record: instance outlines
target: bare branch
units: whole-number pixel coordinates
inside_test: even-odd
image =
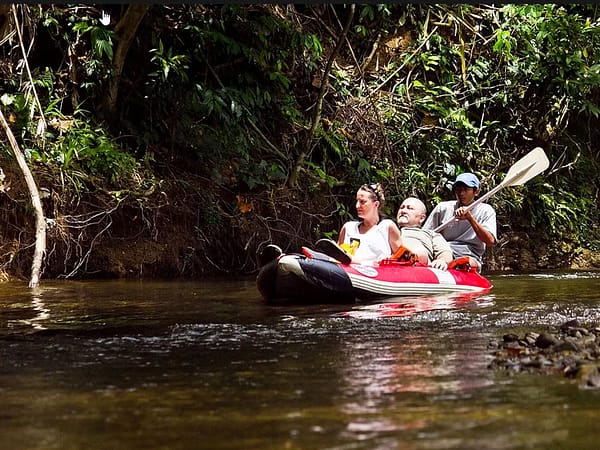
[[[30,194],[36,217],[36,242],[31,272],[29,287],[34,288],[38,286],[40,277],[41,267],[46,249],[46,227],[44,214],[37,186],[23,154],[0,108],[0,122],[8,138],[20,168],[25,178]]]

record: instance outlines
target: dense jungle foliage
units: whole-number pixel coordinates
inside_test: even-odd
[[[386,189],[386,212],[393,217],[404,197],[415,194],[431,208],[439,201],[452,198],[449,183],[463,170],[479,174],[483,193],[500,183],[511,165],[536,146],[542,146],[551,161],[549,170],[520,187],[503,189],[489,200],[499,215],[499,244],[487,253],[489,270],[528,269],[600,265],[591,255],[600,249],[599,204],[600,22],[597,5],[519,5],[329,4],[29,5],[0,5],[0,106],[40,189],[48,235],[44,277],[161,276],[202,276],[218,274],[249,274],[256,271],[256,251],[271,241],[292,252],[324,236],[335,237],[343,222],[353,217],[355,189],[365,182],[380,181]],[[30,197],[5,132],[1,133],[2,200],[0,266],[6,274],[27,277],[35,235]]]

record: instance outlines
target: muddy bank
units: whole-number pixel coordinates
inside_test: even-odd
[[[245,276],[254,274],[258,271],[257,250],[270,242],[265,229],[250,227],[253,220],[228,226],[232,237],[218,235],[203,237],[197,228],[188,229],[180,226],[163,227],[158,236],[128,235],[121,230],[118,238],[108,237],[90,253],[85,272],[79,276],[95,278],[159,278],[216,276],[226,274]],[[537,245],[540,250],[536,256],[515,245],[505,244],[502,248],[487,252],[486,271],[490,273],[522,273],[553,270],[592,270],[600,268],[600,253],[579,247],[570,253],[561,253],[545,242],[532,239],[530,245]],[[272,239],[289,252],[298,252],[302,245],[311,245],[319,237],[309,233],[305,235],[295,235],[291,238]],[[51,272],[59,275],[60,261],[54,260],[56,264]]]
[[[498,244],[494,247],[487,250],[485,259],[488,270],[499,271],[529,272],[539,270],[572,269],[584,270],[600,268],[600,252],[581,247],[571,240],[567,239],[560,241],[549,238],[543,230],[530,230],[526,231],[516,231],[504,232],[498,231]]]
[[[244,265],[238,270],[233,268],[217,267],[209,262],[211,254],[200,255],[193,246],[194,239],[181,239],[181,234],[175,234],[172,239],[160,242],[152,239],[135,238],[128,242],[118,242],[106,243],[98,249],[89,269],[107,277],[157,277],[213,275],[228,273],[239,275],[252,275],[258,270],[254,247],[248,249],[240,248],[240,264]],[[510,254],[523,255],[522,248],[505,247],[500,251],[496,251],[486,259],[486,268],[488,273],[523,273],[553,270],[600,270],[600,253],[581,248],[575,249],[573,253],[561,255],[551,249],[539,253],[539,259],[527,254],[513,258]],[[314,242],[307,238],[301,242],[297,237],[297,247],[290,243],[287,247],[287,251],[300,251],[300,246]],[[219,259],[220,249],[215,249],[214,259]],[[202,242],[195,243],[207,251]],[[543,242],[539,244],[540,248],[544,246]]]
[[[321,193],[302,190],[280,189],[244,195],[222,190],[212,181],[184,172],[161,181],[160,189],[150,193],[112,192],[100,190],[82,195],[63,191],[52,177],[41,172],[36,174],[39,186],[46,194],[42,200],[47,221],[47,250],[42,278],[197,278],[225,275],[247,276],[256,274],[258,269],[257,251],[269,243],[276,243],[287,252],[298,252],[303,245],[312,245],[320,238],[341,228],[343,221],[338,208],[343,199]],[[499,244],[487,251],[484,272],[526,272],[541,270],[600,268],[600,253],[580,247],[567,240],[561,242],[548,238],[542,230],[499,230]],[[30,206],[29,194],[22,181],[22,175],[4,162],[7,189],[0,194],[0,271],[3,277],[28,279],[35,240],[33,215]]]
[[[257,274],[256,250],[270,241],[261,235],[265,230],[247,228],[243,232],[239,227],[229,227],[231,233],[238,232],[237,238],[224,238],[220,235],[204,236],[196,227],[189,228],[179,225],[164,227],[154,236],[121,228],[112,230],[96,242],[92,242],[93,232],[87,242],[82,240],[75,241],[76,237],[67,239],[63,234],[58,239],[51,234],[43,278],[200,278],[227,274],[245,276]],[[566,270],[570,269],[585,270],[600,268],[600,253],[580,248],[569,254],[560,254],[540,241],[538,245],[542,250],[537,258],[517,247],[506,245],[501,249],[494,249],[487,254],[485,273],[517,273],[552,270]],[[2,271],[3,279],[15,278],[28,279],[32,252],[30,247],[19,247],[17,239],[5,240],[3,247],[10,247],[9,254],[16,255]],[[294,235],[293,240],[273,239],[290,252],[299,251],[301,245],[311,245],[312,237]]]

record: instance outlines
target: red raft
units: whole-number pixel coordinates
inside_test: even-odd
[[[473,268],[459,264],[445,271],[417,263],[413,264],[402,261],[387,259],[374,266],[368,266],[356,264],[342,264],[323,258],[312,258],[298,254],[282,254],[262,267],[257,278],[257,287],[264,299],[270,302],[327,303],[353,302],[357,300],[374,300],[400,296],[431,295],[454,293],[486,292],[492,287],[491,283]]]

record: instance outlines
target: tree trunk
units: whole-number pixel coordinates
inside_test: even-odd
[[[312,142],[316,129],[321,119],[321,114],[324,97],[328,88],[328,83],[332,65],[340,50],[346,38],[346,36],[353,20],[355,9],[355,5],[351,3],[347,21],[339,37],[335,48],[332,52],[327,63],[323,73],[321,85],[311,121],[311,127],[307,135],[300,153],[293,168],[287,185],[291,187],[296,187],[300,171],[304,164],[305,159],[309,155]]]
[[[147,4],[130,4],[122,18],[116,26],[115,31],[119,39],[113,58],[113,72],[108,90],[108,94],[106,100],[106,109],[109,118],[115,118],[118,90],[120,85],[122,72],[126,56],[134,37],[138,27],[151,5]]]
[[[29,287],[33,288],[38,286],[40,277],[41,268],[46,249],[46,230],[44,214],[37,186],[23,154],[20,149],[12,132],[1,110],[0,111],[0,122],[7,136],[21,170],[23,172],[31,197],[32,204],[34,208],[36,217],[36,241],[30,278]]]
[[[10,17],[11,5],[7,3],[8,4],[0,4],[0,43],[4,41],[4,38],[8,36],[12,32],[11,28],[12,28],[11,18]]]

